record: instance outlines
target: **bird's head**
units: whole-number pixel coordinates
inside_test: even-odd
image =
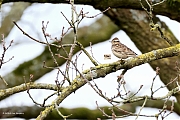
[[[118,38],[116,37],[111,41],[109,41],[113,44],[115,44],[120,42]]]

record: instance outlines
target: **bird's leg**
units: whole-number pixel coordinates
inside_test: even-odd
[[[121,63],[119,64],[124,64],[125,62],[125,60],[121,59],[117,61]]]

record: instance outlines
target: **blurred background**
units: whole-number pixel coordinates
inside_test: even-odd
[[[35,38],[43,41],[44,37],[42,33],[42,21],[49,22],[47,29],[47,31],[53,38],[55,37],[59,38],[61,34],[63,26],[66,31],[69,27],[68,23],[61,13],[62,11],[66,17],[70,20],[71,18],[71,6],[67,4],[39,4],[19,3],[25,7],[14,8],[15,4],[18,6],[17,4],[9,3],[1,5],[1,25],[6,24],[5,30],[4,32],[2,26],[0,32],[5,35],[5,41],[7,45],[12,40],[14,41],[12,45],[8,50],[5,56],[5,60],[7,60],[13,56],[15,57],[9,62],[3,65],[0,71],[0,76],[6,76],[9,74],[21,64],[28,61],[32,60],[38,56],[41,55],[45,48],[45,46],[30,39],[26,36],[16,27],[12,25],[12,20],[15,20],[20,27],[27,33]],[[124,78],[126,82],[126,86],[130,91],[135,92],[138,90],[141,85],[144,85],[138,95],[150,95],[150,88],[152,81],[156,74],[156,72],[147,64],[143,64],[143,65],[135,67],[131,69],[125,74]],[[86,85],[79,89],[74,93],[67,97],[60,105],[60,107],[73,108],[82,107],[86,107],[90,109],[96,109],[96,100],[99,106],[111,106],[109,103],[98,95],[96,93],[87,83]],[[113,39],[114,37],[118,37],[122,43],[126,45],[133,50],[139,55],[141,53],[134,44],[124,31],[120,30],[112,34],[111,38],[99,43],[92,45],[92,47],[86,47],[86,50],[91,54],[91,50],[95,59],[100,63],[109,63],[114,62],[118,60],[111,52],[111,45],[109,41]],[[95,81],[98,86],[108,97],[113,97],[117,92],[118,85],[117,82],[117,76],[121,73],[121,69],[120,71],[115,72],[108,75],[104,78],[100,78]],[[0,109],[5,107],[22,106],[33,106],[34,104],[26,92],[21,92],[5,99],[0,101]],[[179,32],[180,30],[180,24],[177,22],[166,17],[158,15],[159,18],[166,23],[178,40],[180,40]],[[52,70],[38,79],[36,82],[43,83],[48,83],[55,84],[54,80],[56,80],[57,70]],[[88,69],[93,66],[93,65],[85,54],[81,53],[78,60],[78,69],[83,70]],[[45,97],[52,93],[52,91],[44,90],[38,90],[30,90],[31,94],[36,101],[41,103]],[[91,6],[85,5],[76,5],[77,12],[83,9],[84,13],[89,11],[88,16],[93,16],[101,12],[95,9]],[[89,26],[90,25],[102,17],[102,14],[94,18],[84,18],[81,22],[79,27]],[[148,108],[144,108],[141,113],[144,114],[153,114],[158,113],[159,109]],[[161,96],[166,95],[168,91],[165,87],[156,93],[155,96]],[[154,89],[156,89],[163,85],[159,77],[157,77],[154,85]],[[179,119],[180,117],[175,112],[169,116],[165,119]],[[104,60],[104,54],[111,54],[111,60]],[[4,19],[13,14],[14,15],[9,21],[5,23]],[[46,102],[50,104],[52,100],[57,97],[52,97]],[[11,13],[13,9],[17,10],[16,13]],[[64,69],[65,65],[63,64],[60,68]],[[125,119],[132,119],[135,117],[128,117]],[[17,12],[20,8],[25,10]],[[79,52],[74,55],[74,59],[79,53]],[[137,112],[139,111],[140,107],[137,107]],[[74,78],[76,73],[72,73]],[[173,96],[171,99],[177,100]],[[3,50],[1,46],[1,54]],[[61,76],[59,76],[59,79],[62,79]],[[153,119],[151,118],[145,118],[148,119]]]

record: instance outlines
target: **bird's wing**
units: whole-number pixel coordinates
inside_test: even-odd
[[[126,54],[131,55],[138,55],[136,53],[125,45],[123,44],[121,44],[121,48],[123,48],[123,50]]]

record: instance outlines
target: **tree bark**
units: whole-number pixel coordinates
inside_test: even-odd
[[[104,9],[104,10],[109,7],[114,8],[123,8],[130,9],[143,10],[140,4],[139,5],[139,0],[106,0],[74,0],[75,4],[90,5],[91,5],[97,9]],[[179,11],[180,2],[174,1],[173,6],[172,6],[167,2],[162,3],[164,4],[160,4],[156,6],[154,6],[153,11],[154,14],[163,15],[180,22],[180,9]],[[67,0],[34,0],[20,0],[24,2],[37,3],[55,3],[53,4],[65,3],[69,4],[69,1]],[[19,0],[3,0],[2,3],[2,4],[12,2],[19,2]],[[146,4],[144,0],[141,0],[145,7],[149,9],[147,4]]]
[[[165,40],[161,38],[160,34],[157,30],[153,32],[150,32],[149,21],[147,16],[145,12],[143,11],[121,9],[117,8],[119,9],[114,9],[107,11],[109,12],[104,13],[111,18],[111,20],[123,30],[126,32],[126,33],[134,43],[139,50],[143,53],[162,48],[166,48],[166,47],[170,46]],[[150,65],[155,71],[157,67],[161,68],[159,77],[160,75],[161,80],[165,85],[167,84],[173,79],[177,76],[176,62],[180,61],[180,57],[179,56],[177,57],[167,58],[150,62]],[[154,21],[159,23],[160,24],[162,29],[163,29],[164,34],[169,39],[175,44],[179,43],[179,42],[169,29],[164,22],[160,21],[160,19],[154,16]],[[174,83],[167,86],[167,87],[170,91],[171,89],[175,88],[176,84],[175,81]],[[179,93],[174,96],[176,97],[178,102],[180,103],[180,93]]]

